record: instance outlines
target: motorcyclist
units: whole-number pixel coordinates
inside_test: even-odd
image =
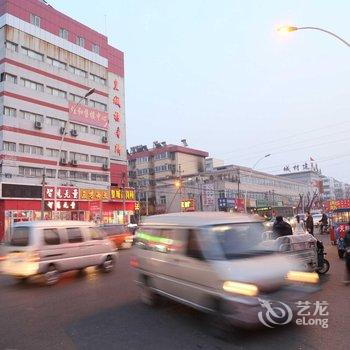
[[[326,214],[324,213],[323,212],[322,217],[319,221],[320,224],[321,222],[320,227],[320,231],[321,235],[323,233],[323,229],[326,228],[327,228],[328,224],[328,218]]]

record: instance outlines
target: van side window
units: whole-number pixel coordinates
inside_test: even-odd
[[[69,243],[76,243],[83,242],[83,236],[81,231],[80,228],[76,227],[77,228],[67,228],[68,239]]]
[[[168,229],[154,228],[142,228],[137,231],[136,241],[136,245],[140,248],[164,253],[168,253],[171,251],[173,243],[173,231]]]
[[[102,230],[98,229],[100,228],[94,227],[90,227],[88,228],[90,237],[91,240],[101,240],[103,239],[103,235]]]
[[[49,228],[51,229],[45,229],[43,230],[44,236],[44,240],[46,245],[56,245],[60,244],[60,237],[57,229],[53,228]]]
[[[201,260],[204,260],[204,257],[201,249],[196,235],[194,231],[195,230],[189,230],[187,247],[186,255],[193,258]]]

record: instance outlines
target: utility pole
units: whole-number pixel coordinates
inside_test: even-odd
[[[149,202],[148,193],[148,189],[147,187],[145,192],[146,202],[146,216],[150,215],[149,214],[149,205],[148,200]]]
[[[238,167],[237,172],[237,187],[238,195],[238,199],[240,199],[240,170]]]
[[[42,182],[42,188],[41,205],[41,220],[44,220],[45,202],[45,188],[46,172],[46,168],[43,169]]]
[[[180,202],[180,213],[182,210],[182,175],[181,164],[179,164],[179,180],[180,186],[179,186]]]

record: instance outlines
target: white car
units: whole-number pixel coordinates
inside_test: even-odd
[[[99,266],[103,271],[108,272],[114,267],[116,252],[112,242],[105,238],[103,231],[90,222],[72,221],[35,221],[29,222],[16,223],[9,229],[4,247],[5,258],[3,260],[1,269],[3,273],[23,280],[35,275],[41,274],[44,278],[47,285],[55,284],[59,278],[60,272],[77,269],[80,270],[90,266]]]

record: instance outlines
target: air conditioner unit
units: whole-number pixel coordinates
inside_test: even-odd
[[[102,165],[102,169],[105,170],[109,170],[109,167],[107,163],[106,163]]]
[[[42,126],[42,122],[38,121],[37,120],[34,124],[34,128],[37,129],[42,129],[43,125]]]
[[[102,139],[102,143],[108,143],[108,140],[107,136],[103,136]]]
[[[77,130],[73,129],[70,131],[70,132],[72,136],[76,137],[77,135],[78,137],[78,133]]]
[[[71,161],[71,165],[73,166],[77,166],[78,165],[78,161],[74,159],[72,160]]]
[[[61,158],[60,160],[60,164],[63,165],[67,165],[67,159],[65,158]]]
[[[65,132],[65,127],[60,127],[60,134],[62,135],[67,132]]]

